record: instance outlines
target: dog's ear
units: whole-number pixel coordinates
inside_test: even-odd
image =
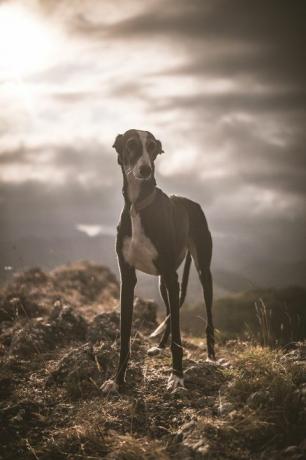
[[[123,136],[122,134],[118,134],[116,138],[112,147],[115,148],[115,149],[118,154],[118,164],[121,165],[122,165],[121,154],[122,156],[123,146]]]
[[[116,138],[112,147],[115,148],[116,152],[119,154],[121,154],[123,149],[123,136],[122,134],[118,134]]]
[[[161,140],[156,140],[157,148],[157,154],[161,154],[165,152],[164,151],[162,148],[162,145],[160,141]]]

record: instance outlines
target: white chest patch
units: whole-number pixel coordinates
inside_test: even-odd
[[[156,249],[151,241],[144,233],[139,214],[135,213],[131,213],[132,229],[132,237],[125,237],[123,244],[123,255],[127,263],[139,270],[150,275],[158,275],[157,269],[153,261],[157,258],[158,254]]]

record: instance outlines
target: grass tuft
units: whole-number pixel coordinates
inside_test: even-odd
[[[278,439],[285,443],[298,441],[302,435],[301,430],[306,421],[306,416],[297,385],[300,381],[301,375],[301,369],[297,363],[284,363],[281,352],[258,346],[250,346],[247,350],[240,354],[235,362],[235,366],[231,371],[232,379],[228,389],[230,397],[240,409],[242,415],[241,424],[237,419],[237,426],[244,432],[254,432],[262,429],[262,437],[268,436],[272,439]]]

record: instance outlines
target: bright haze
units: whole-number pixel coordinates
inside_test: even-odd
[[[113,239],[123,201],[121,193],[122,180],[112,145],[116,135],[130,128],[149,130],[162,142],[165,153],[156,162],[156,181],[167,193],[182,194],[201,203],[207,216],[214,240],[214,267],[218,284],[225,290],[234,285],[284,285],[303,282],[305,275],[305,226],[306,64],[305,2],[226,0],[149,0],[29,1],[21,2],[0,1],[0,204],[1,272],[35,264],[47,267],[76,258],[92,258],[115,267]]]

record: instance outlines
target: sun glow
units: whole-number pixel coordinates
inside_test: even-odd
[[[9,4],[0,6],[0,77],[6,79],[17,78],[22,78],[28,74],[44,68],[47,64],[54,49],[54,35],[48,27],[37,17],[33,13],[29,13],[25,8],[19,5]]]

